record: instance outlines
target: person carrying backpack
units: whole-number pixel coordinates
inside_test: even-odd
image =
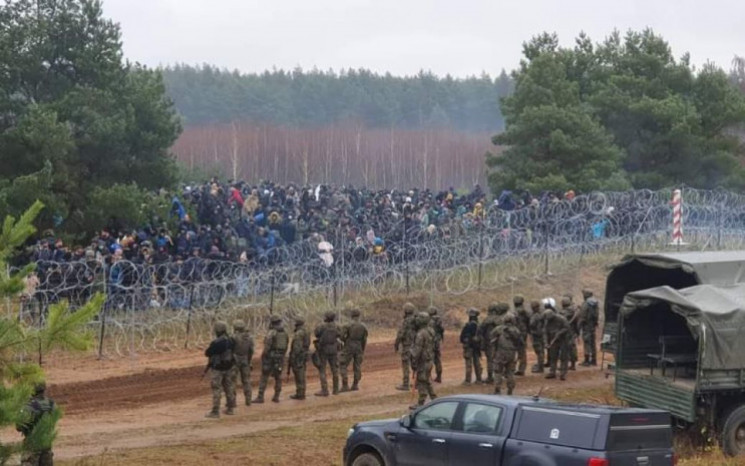
[[[282,386],[282,381],[281,376],[285,357],[289,344],[289,336],[282,324],[282,319],[277,315],[273,315],[270,320],[271,327],[264,341],[264,346],[261,359],[262,365],[262,372],[258,390],[258,394],[252,403],[264,403],[264,393],[266,389],[269,377],[273,377],[275,381],[273,401],[278,404]]]
[[[216,337],[210,344],[204,354],[208,359],[208,366],[210,370],[210,375],[213,404],[212,410],[205,416],[209,418],[219,418],[219,411],[222,391],[225,391],[226,403],[226,409],[223,414],[229,415],[233,415],[236,404],[233,372],[234,362],[234,343],[227,333],[227,323],[219,321],[214,324],[214,332]]]

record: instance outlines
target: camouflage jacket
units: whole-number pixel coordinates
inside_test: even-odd
[[[409,349],[413,343],[416,335],[416,331],[414,327],[414,322],[413,317],[406,317],[403,321],[398,331],[395,342],[395,347],[398,349],[400,346],[405,352]]]
[[[358,321],[352,321],[341,328],[341,339],[344,345],[344,350],[351,352],[363,352],[366,346],[368,335],[368,331],[365,325]]]
[[[546,310],[543,314],[546,343],[550,345],[559,335],[565,335],[570,331],[569,324],[565,317],[559,313],[552,310]]]
[[[286,331],[281,327],[278,329],[271,329],[265,338],[264,343],[264,347],[262,355],[262,358],[283,358],[289,345],[289,337]]]
[[[529,327],[530,331],[530,334],[534,340],[539,339],[543,340],[544,332],[544,318],[542,312],[534,312],[530,318],[530,323]]]
[[[310,344],[310,334],[304,326],[295,329],[293,336],[290,352],[290,357],[291,361],[298,363],[302,362],[303,363],[307,360],[307,356],[309,352]]]
[[[493,329],[490,336],[491,343],[497,352],[502,351],[517,351],[524,347],[524,340],[519,328],[515,325],[509,325],[501,324]]]
[[[523,337],[527,336],[530,330],[530,325],[531,313],[522,305],[515,306],[516,324],[518,329]]]
[[[599,311],[597,306],[591,306],[584,302],[580,308],[579,323],[579,328],[585,333],[590,332],[594,332],[597,327],[599,323]]]
[[[412,367],[416,369],[424,366],[425,363],[430,363],[434,360],[435,346],[435,338],[434,331],[430,326],[426,326],[417,332],[414,343],[411,348],[411,361]]]
[[[233,336],[233,351],[236,361],[241,362],[247,361],[250,362],[254,353],[254,344],[253,339],[248,331],[237,331]]]

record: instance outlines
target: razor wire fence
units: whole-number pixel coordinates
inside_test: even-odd
[[[671,245],[672,217],[671,190],[653,191],[645,190],[616,193],[593,193],[568,200],[540,204],[509,212],[495,207],[482,214],[454,217],[433,228],[418,224],[417,219],[402,217],[382,234],[386,246],[362,244],[341,224],[331,236],[271,250],[253,262],[208,261],[194,256],[184,261],[145,265],[123,260],[111,263],[95,260],[72,262],[37,262],[33,282],[19,300],[6,302],[6,313],[31,325],[43,325],[49,306],[66,299],[74,308],[83,304],[98,291],[107,294],[104,309],[89,327],[98,334],[98,355],[130,355],[146,351],[167,351],[208,342],[215,319],[241,318],[258,331],[265,328],[268,314],[303,315],[341,307],[346,300],[362,296],[371,300],[418,291],[436,295],[462,295],[473,290],[493,290],[519,280],[575,270],[595,261],[633,252],[679,249],[710,250],[741,249],[745,240],[745,196],[729,192],[685,189],[682,220],[685,245]]]

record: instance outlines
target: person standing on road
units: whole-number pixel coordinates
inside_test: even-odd
[[[515,379],[516,357],[525,346],[521,331],[516,324],[515,318],[513,314],[507,314],[504,318],[501,324],[494,328],[490,336],[492,346],[496,348],[495,355],[495,385],[494,394],[501,394],[501,389],[503,377],[506,379],[507,391],[507,395],[512,395],[515,387]]]
[[[397,390],[408,391],[410,388],[410,370],[411,366],[410,355],[410,349],[416,334],[413,320],[414,318],[415,306],[411,303],[406,302],[403,307],[404,317],[401,326],[398,331],[394,345],[394,348],[397,353],[400,351],[401,358],[402,378],[402,384],[396,387]]]
[[[411,349],[411,356],[412,366],[416,374],[416,387],[418,394],[418,404],[410,408],[414,409],[424,404],[428,395],[431,401],[437,398],[432,385],[431,378],[433,365],[435,345],[435,331],[429,324],[430,319],[428,313],[424,312],[420,312],[415,318],[416,334],[415,341]]]
[[[578,359],[577,341],[579,334],[579,317],[577,308],[573,304],[571,295],[567,294],[562,297],[562,307],[560,314],[566,319],[569,324],[568,338],[567,342],[569,350],[569,359],[570,363],[569,370],[576,370],[576,363]]]
[[[541,305],[539,301],[531,301],[531,307],[532,313],[529,326],[532,344],[537,360],[531,371],[533,373],[544,373],[544,368],[545,345],[544,336],[544,324],[543,315],[540,309]]]
[[[429,311],[430,321],[430,325],[434,331],[435,341],[434,366],[435,367],[436,377],[434,381],[437,383],[442,383],[442,374],[443,370],[442,363],[442,349],[441,347],[444,340],[444,329],[437,307],[430,307]]]
[[[583,366],[597,366],[596,345],[596,335],[599,319],[599,303],[593,296],[592,292],[588,290],[583,290],[583,295],[585,300],[581,307],[580,311],[579,324],[582,336],[584,351],[584,359]]]
[[[46,385],[43,381],[35,385],[32,397],[23,409],[23,420],[16,425],[16,430],[22,433],[24,437],[23,446],[23,451],[21,455],[21,466],[53,466],[53,453],[51,449],[51,445],[35,445],[32,441],[34,429],[45,416],[52,415],[55,409],[55,404],[53,400],[45,396]]]
[[[480,359],[481,355],[481,346],[478,334],[478,321],[479,311],[474,308],[468,309],[468,316],[469,320],[463,328],[460,335],[460,339],[463,349],[463,357],[465,360],[465,376],[464,385],[471,385],[471,374],[473,370],[475,377],[476,383],[482,383],[482,371]]]
[[[487,308],[487,315],[483,321],[478,326],[477,332],[480,343],[480,350],[485,353],[486,359],[486,383],[493,383],[494,363],[494,349],[490,341],[490,335],[492,331],[499,323],[498,313],[501,309],[499,305],[494,303]]]
[[[233,382],[233,368],[235,363],[233,349],[233,340],[227,335],[227,323],[219,321],[214,324],[214,332],[216,337],[205,351],[205,355],[208,359],[208,366],[210,370],[210,375],[212,394],[212,410],[208,413],[206,417],[211,418],[219,418],[219,411],[222,393],[224,390],[226,401],[226,410],[223,412],[227,415],[233,415],[236,404],[235,395],[235,388]]]
[[[288,364],[293,372],[296,389],[296,393],[290,396],[291,399],[298,400],[304,400],[306,392],[306,375],[307,363],[310,345],[310,335],[305,326],[305,320],[301,317],[295,317],[295,327],[293,336],[291,346]]]
[[[329,311],[324,314],[324,323],[316,327],[314,334],[316,338],[314,342],[320,365],[319,370],[319,375],[321,386],[321,390],[314,395],[326,397],[329,396],[328,385],[326,373],[326,365],[330,366],[332,377],[333,390],[332,393],[336,396],[339,392],[339,366],[338,353],[340,342],[340,331],[335,322],[336,315],[333,311]]]
[[[237,380],[240,379],[242,385],[244,396],[246,406],[250,406],[252,398],[251,376],[252,362],[254,351],[254,344],[253,339],[247,329],[244,321],[240,320],[234,320],[233,325],[234,334],[233,337],[234,350],[233,350],[235,361],[233,383],[237,387]]]
[[[284,366],[284,360],[289,344],[289,336],[283,327],[281,318],[277,315],[273,315],[270,320],[271,328],[267,334],[264,341],[264,346],[261,359],[262,365],[262,371],[257,396],[253,402],[256,403],[264,403],[264,395],[267,385],[269,377],[273,377],[275,382],[274,389],[274,394],[272,401],[278,404],[282,386],[282,370]]]
[[[524,306],[524,298],[525,297],[518,295],[513,298],[514,307],[515,323],[519,331],[523,343],[518,350],[518,365],[515,374],[517,376],[524,376],[527,366],[527,347],[526,343],[528,338],[531,314]]]
[[[342,383],[341,392],[354,391],[359,390],[358,386],[362,376],[362,364],[368,336],[368,331],[365,325],[360,322],[361,311],[355,308],[351,310],[350,315],[352,322],[342,327],[342,332],[343,351],[340,364]],[[353,366],[353,382],[350,390],[348,383],[348,367],[351,362]]]
[[[565,381],[568,367],[569,355],[569,347],[568,338],[570,330],[568,321],[560,314],[555,310],[555,300],[552,298],[546,298],[543,302],[545,309],[543,313],[545,340],[548,346],[548,354],[549,372],[546,376],[546,379],[552,379],[556,378],[557,363],[560,363],[560,379]]]

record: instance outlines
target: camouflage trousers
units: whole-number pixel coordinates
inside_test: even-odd
[[[421,367],[417,367],[415,372],[416,378],[416,389],[418,393],[418,404],[423,405],[428,397],[432,400],[438,398],[433,389],[432,382],[432,374],[433,364],[430,360],[426,362],[422,363]]]
[[[593,361],[596,361],[597,354],[596,335],[594,330],[588,330],[587,332],[583,331],[582,337],[583,341],[584,351],[585,358],[589,358]]]
[[[411,367],[410,352],[410,347],[403,347],[401,350],[401,356],[402,382],[404,386],[408,387],[410,382],[410,371]]]
[[[361,379],[362,375],[363,352],[361,350],[357,351],[345,351],[341,354],[340,361],[340,368],[342,383],[343,386],[348,386],[348,367],[351,363],[353,366],[353,385],[357,385]]]
[[[337,394],[339,391],[339,368],[338,355],[337,353],[329,354],[324,354],[323,352],[319,352],[320,363],[319,372],[320,383],[322,392],[328,392],[328,384],[326,370],[327,364],[330,368],[332,379],[333,394]]]
[[[296,396],[300,398],[304,398],[306,394],[306,372],[307,368],[305,360],[301,360],[296,358],[293,361],[291,365],[295,383],[296,389]]]
[[[21,458],[21,466],[53,466],[53,452],[50,450],[44,450],[39,452],[26,452],[22,453]]]
[[[516,367],[516,351],[512,350],[500,350],[496,352],[495,358],[495,370],[494,374],[495,392],[500,391],[502,386],[503,378],[506,379],[506,385],[510,395],[515,387],[515,380],[514,375]]]
[[[578,359],[577,334],[571,334],[567,343],[568,344],[569,358],[570,363],[576,363]]]
[[[212,410],[215,412],[219,411],[222,393],[225,392],[226,403],[226,407],[230,408],[234,408],[236,405],[233,369],[222,371],[214,369],[210,369],[210,376],[212,395]]]
[[[517,360],[518,362],[517,367],[517,371],[524,374],[527,368],[527,345],[523,345],[517,352]],[[527,334],[522,334],[523,342],[527,342]]]
[[[442,354],[441,347],[438,342],[435,347],[434,356],[434,365],[436,376],[439,378],[441,378],[443,370],[442,365]]]
[[[561,363],[559,369],[561,377],[566,377],[568,370],[568,364],[570,357],[570,348],[569,343],[566,338],[559,338],[550,345],[548,349],[548,355],[549,373],[555,375],[557,370],[557,364]]]
[[[532,346],[534,351],[536,355],[537,360],[536,367],[542,369],[544,365],[544,361],[545,349],[543,338],[542,336],[532,336]]]
[[[282,369],[284,365],[284,357],[276,356],[270,356],[262,360],[262,367],[261,376],[258,389],[258,396],[262,400],[270,377],[274,379],[274,396],[279,398],[282,388]]]
[[[482,377],[482,370],[480,358],[481,357],[480,350],[467,346],[463,348],[463,357],[465,360],[465,381],[469,383],[471,382],[471,374],[473,371],[477,382],[480,382]]]
[[[495,360],[494,356],[495,356],[494,348],[490,345],[482,351],[484,352],[486,360],[486,377],[487,381],[492,382],[494,373],[495,365]],[[477,373],[481,373],[479,369]],[[477,380],[481,378],[477,377]]]
[[[250,405],[252,397],[251,376],[251,362],[244,358],[243,360],[238,360],[233,369],[233,379],[234,387],[237,387],[238,380],[240,380],[244,395],[246,405]]]

